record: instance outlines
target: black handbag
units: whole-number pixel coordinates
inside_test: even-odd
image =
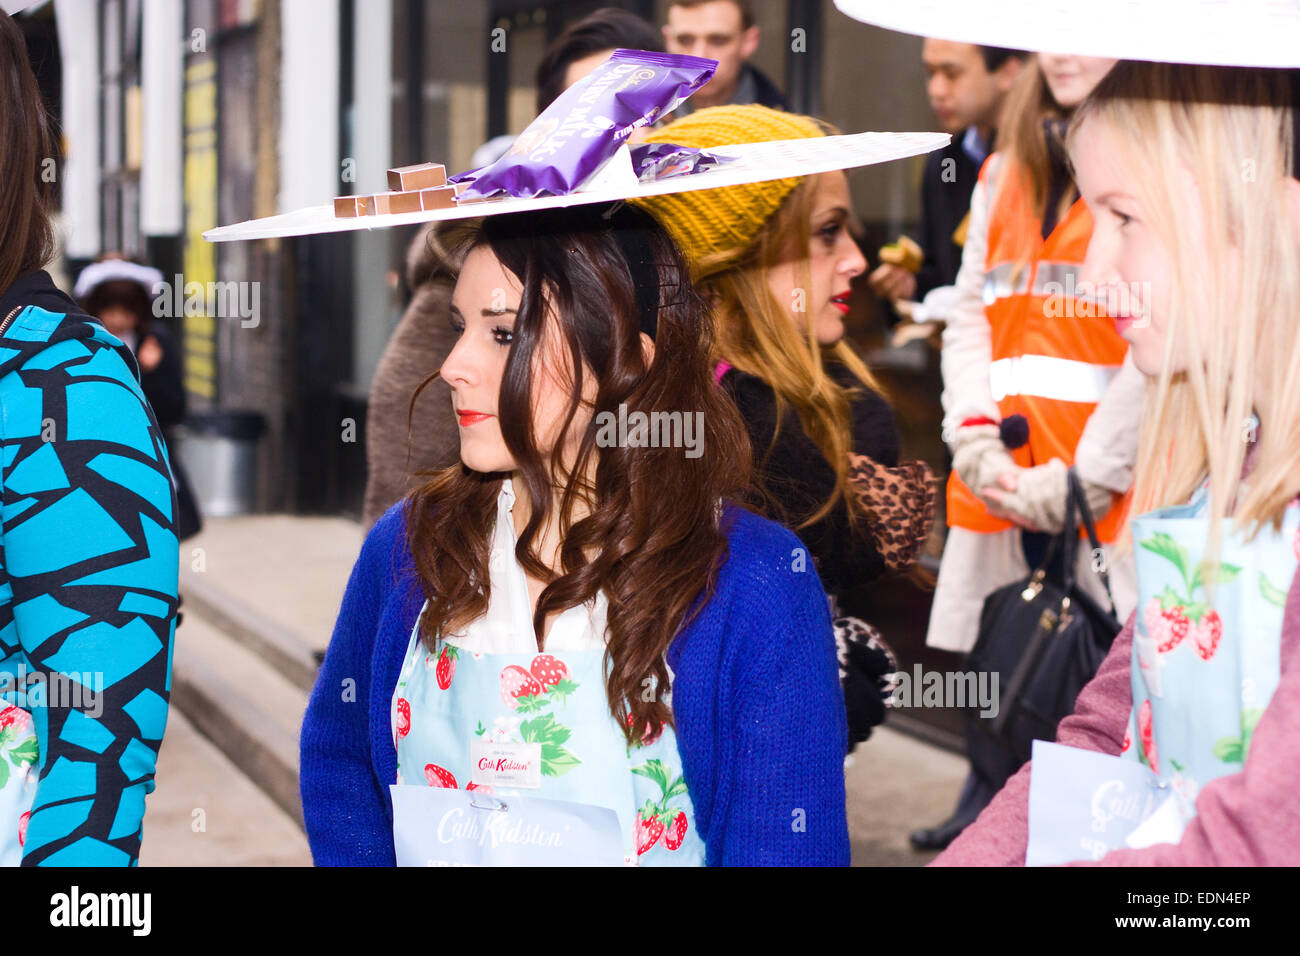
[[[1076,585],[1074,560],[1077,549],[1076,507],[1095,556],[1102,551],[1082,486],[1073,468],[1069,469],[1065,522],[1061,535],[1053,536],[1041,565],[1027,578],[992,592],[985,600],[976,642],[966,661],[967,672],[997,674],[999,691],[996,715],[981,717],[979,707],[964,708],[972,767],[997,789],[1030,758],[1033,739],[1054,741],[1057,723],[1072,712],[1079,692],[1095,675],[1122,626],[1116,616],[1106,567],[1093,564],[1103,583],[1111,607],[1105,609]],[[1064,581],[1056,582],[1045,573],[1058,547],[1064,549]]]

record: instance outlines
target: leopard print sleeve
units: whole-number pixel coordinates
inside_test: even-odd
[[[935,510],[936,482],[930,468],[921,461],[908,461],[893,467],[884,466],[863,454],[849,453],[849,479],[858,503],[867,516],[873,541],[890,571],[902,572],[915,563],[933,524]]]

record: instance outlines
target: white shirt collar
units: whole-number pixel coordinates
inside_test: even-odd
[[[512,521],[512,511],[515,500],[515,496],[511,479],[508,477],[503,479],[497,501],[497,513],[499,521]]]
[[[497,501],[497,523],[493,535],[489,563],[490,592],[488,609],[484,616],[469,624],[461,634],[448,639],[460,646],[477,653],[536,653],[536,642],[532,627],[532,606],[523,569],[515,557],[516,536],[512,513],[515,496],[511,479],[506,477],[502,482]],[[603,649],[606,641],[607,613],[607,598],[603,591],[585,606],[567,608],[552,621],[547,640],[549,650]]]

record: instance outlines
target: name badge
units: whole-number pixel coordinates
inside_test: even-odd
[[[487,741],[475,737],[470,740],[471,780],[475,785],[519,789],[539,789],[541,769],[541,743],[512,743]]]

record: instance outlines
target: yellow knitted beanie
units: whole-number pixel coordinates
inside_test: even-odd
[[[632,201],[654,215],[668,230],[693,266],[707,255],[748,247],[788,195],[800,184],[799,176],[747,184],[650,197]],[[743,143],[819,137],[825,134],[812,118],[752,104],[703,108],[650,133],[646,141],[705,148]]]

